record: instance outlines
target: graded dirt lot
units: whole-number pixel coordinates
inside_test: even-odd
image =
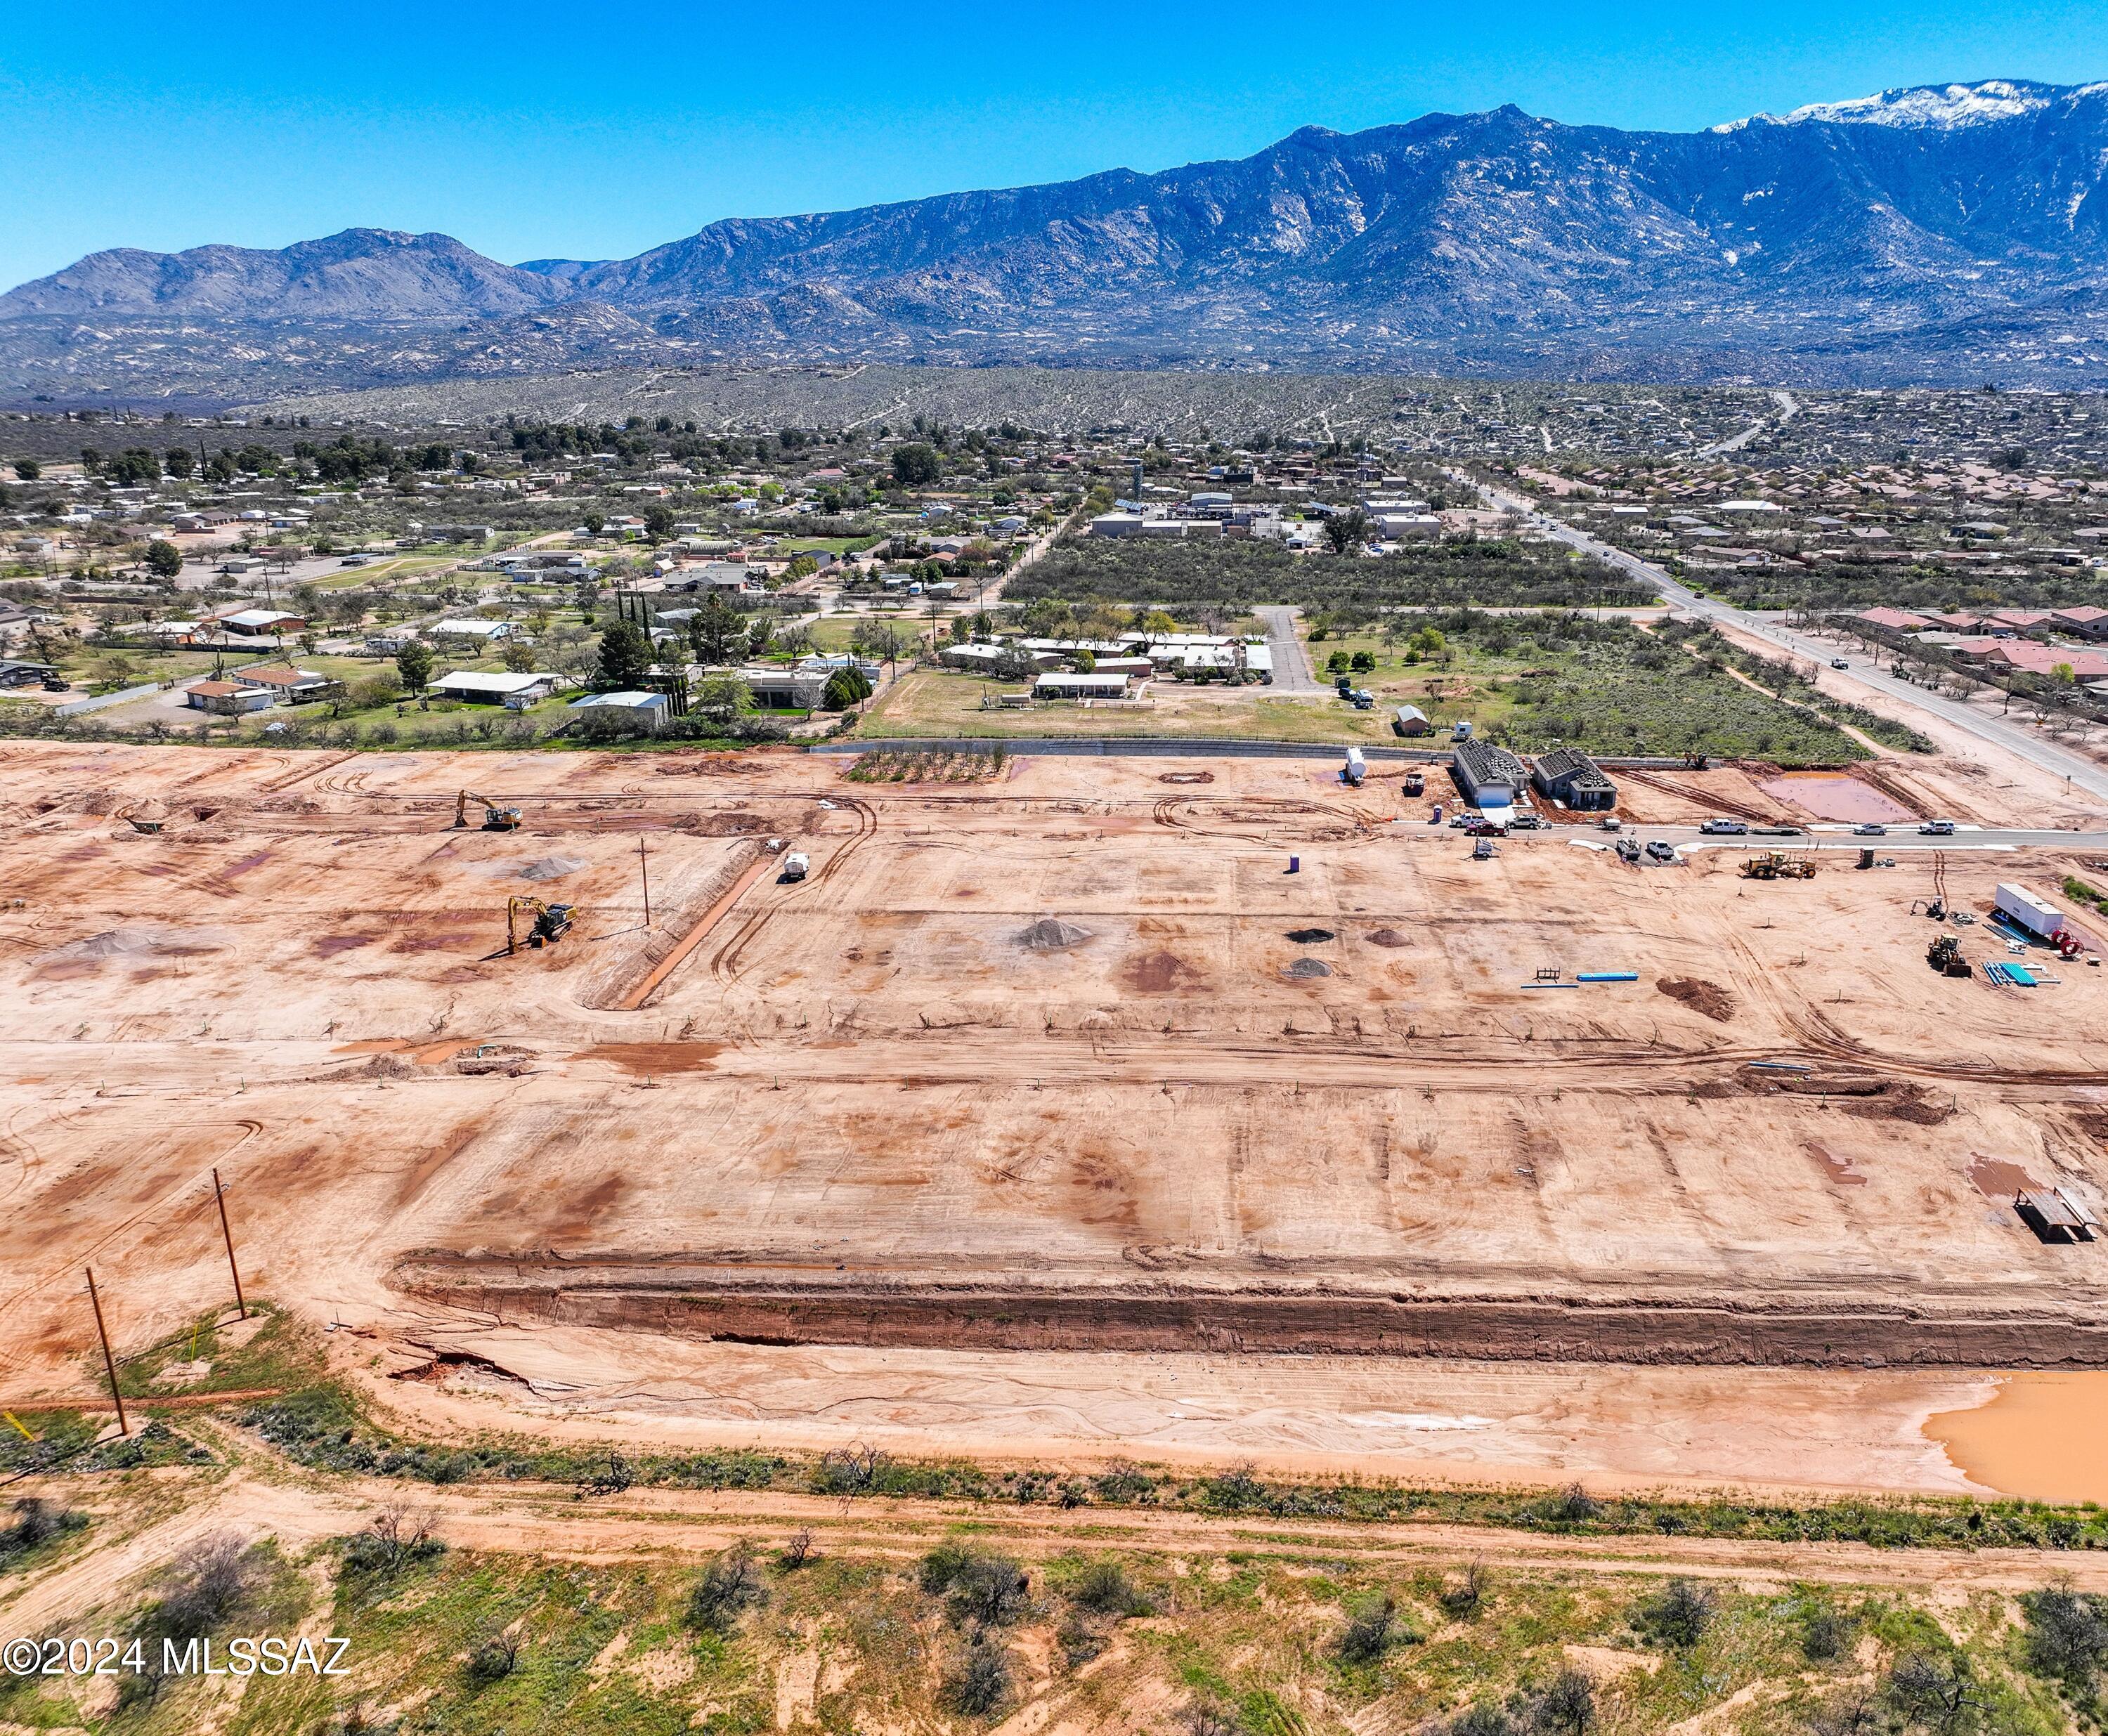
[[[586,1409],[712,1431],[896,1432],[919,1444],[1304,1454],[1336,1466],[1386,1461],[1914,1487],[1962,1486],[1918,1425],[1990,1396],[1985,1369],[2101,1366],[2100,1244],[2045,1244],[2014,1214],[2015,1187],[2059,1184],[2104,1215],[2108,972],[2071,964],[2025,992],[1928,970],[1930,855],[1859,874],[1831,855],[1813,881],[1745,882],[1732,849],[1644,870],[1550,834],[1508,839],[1493,861],[1312,762],[1164,761],[1012,760],[996,782],[930,787],[848,782],[845,763],[794,755],[331,755],[11,745],[0,757],[0,1028],[9,1061],[0,1091],[0,1400],[89,1390],[96,1369],[80,1270],[93,1263],[121,1348],[174,1329],[225,1289],[209,1172],[223,1176],[253,1289],[358,1333],[385,1373],[454,1359],[456,1385],[395,1389],[469,1417]],[[1949,901],[1981,911],[2000,879],[2054,889],[2078,856],[1954,849],[1943,861]],[[578,926],[555,948],[502,954],[508,895],[575,902]],[[1646,789],[1657,818],[1696,818],[1762,772],[1670,777]],[[526,809],[519,833],[453,828],[462,785]],[[810,857],[808,879],[780,883],[768,839]],[[1574,1365],[1648,1365],[1645,1379],[1579,1378]],[[1628,970],[1637,980],[1572,987],[1574,972]],[[1795,1440],[1848,1443],[1795,1462]]]

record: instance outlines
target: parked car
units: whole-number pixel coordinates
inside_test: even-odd
[[[1672,846],[1664,841],[1657,839],[1648,842],[1645,847],[1646,854],[1650,859],[1662,862],[1676,861],[1676,852]]]
[[[1724,818],[1709,819],[1702,823],[1699,829],[1702,834],[1717,835],[1745,835],[1750,830],[1748,824],[1743,821]]]
[[[1511,830],[1532,830],[1542,829],[1544,822],[1539,816],[1531,813],[1525,813],[1516,816],[1508,823]]]
[[[1951,836],[1956,834],[1956,823],[1948,820],[1933,820],[1924,822],[1917,830],[1921,835],[1939,836]]]
[[[1887,829],[1885,825],[1873,822],[1861,822],[1852,828],[1854,835],[1866,837],[1880,837],[1887,835]]]

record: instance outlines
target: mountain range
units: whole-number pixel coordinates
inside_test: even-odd
[[[2108,87],[1995,80],[1900,90],[1681,133],[1567,125],[1506,107],[1343,134],[1308,127],[1250,156],[1145,174],[1120,169],[1063,183],[951,195],[823,214],[725,220],[626,260],[497,263],[446,236],[362,228],[275,250],[206,245],[171,254],[114,249],[0,295],[0,393],[211,395],[639,365],[875,361],[1194,368],[1280,368],[1780,383],[2098,385],[2108,358]]]

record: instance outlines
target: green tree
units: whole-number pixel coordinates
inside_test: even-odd
[[[870,681],[853,665],[837,669],[827,681],[822,700],[822,709],[832,712],[844,711],[870,697],[872,691]]]
[[[1360,546],[1367,541],[1369,531],[1369,519],[1358,507],[1345,513],[1335,513],[1325,521],[1324,533],[1335,555],[1344,555],[1349,549]]]
[[[41,466],[35,460],[25,458],[16,461],[13,468],[18,479],[25,481],[36,481],[41,477]]]
[[[167,449],[164,455],[163,464],[167,475],[179,479],[187,478],[192,472],[196,462],[194,456],[187,446]]]
[[[173,579],[180,574],[184,562],[181,550],[165,540],[156,539],[149,542],[146,553],[146,564],[150,572],[160,578]]]
[[[633,622],[619,619],[609,624],[603,631],[598,651],[598,674],[601,683],[610,690],[633,690],[645,686],[653,658],[651,641],[645,630]]]
[[[531,672],[534,667],[535,655],[534,648],[524,641],[514,641],[507,644],[502,656],[502,665],[508,672],[516,673]]]
[[[941,461],[935,448],[925,442],[911,442],[895,448],[890,457],[894,478],[903,488],[925,487],[935,483],[942,474]]]
[[[735,641],[742,639],[741,616],[724,599],[713,593],[705,599],[687,625],[689,641],[699,659],[707,665],[723,665],[734,660]]]
[[[421,692],[430,682],[434,671],[434,656],[430,647],[419,641],[411,641],[398,650],[395,659],[399,676],[405,689],[412,693]]]
[[[606,521],[604,515],[596,510],[589,510],[583,515],[581,522],[592,534],[597,535],[603,528]]]
[[[672,508],[662,501],[646,508],[642,515],[647,535],[653,542],[663,542],[671,535],[675,521],[675,516]]]

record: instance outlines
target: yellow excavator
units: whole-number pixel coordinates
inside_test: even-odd
[[[468,823],[468,804],[472,802],[480,804],[485,813],[480,829],[493,831],[511,831],[519,829],[522,820],[522,811],[519,807],[502,805],[477,794],[463,789],[457,794],[456,828],[465,828]]]
[[[572,926],[576,906],[570,904],[551,904],[530,896],[516,895],[509,898],[507,907],[507,956],[516,956],[520,946],[519,919],[524,914],[532,918],[526,936],[526,944],[531,948],[540,948],[561,940]]]

